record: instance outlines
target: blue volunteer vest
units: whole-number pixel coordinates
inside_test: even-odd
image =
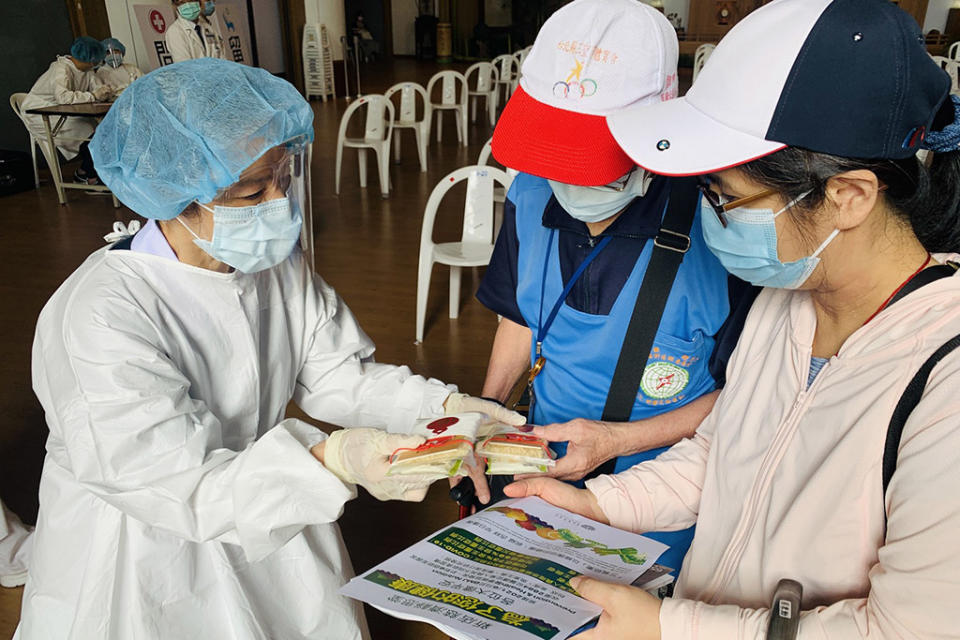
[[[713,338],[729,314],[726,271],[703,243],[698,211],[691,233],[691,247],[684,259],[670,294],[630,418],[639,421],[674,409],[716,389],[708,366],[715,342]],[[608,316],[592,315],[563,304],[543,343],[542,352],[547,364],[534,383],[535,403],[531,422],[543,425],[581,418],[600,420],[626,331],[654,244],[648,240]],[[517,303],[534,337],[563,290],[558,235],[542,225],[542,214],[552,194],[547,181],[522,174],[514,183],[510,198],[516,204],[516,224],[519,243]],[[694,533],[692,528],[684,531],[651,533],[652,537],[672,546],[660,561],[678,570]],[[617,459],[615,473],[655,457],[666,449],[660,448]],[[554,449],[562,456],[567,444],[558,442]]]

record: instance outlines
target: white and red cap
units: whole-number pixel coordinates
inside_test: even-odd
[[[903,158],[915,154],[937,111],[950,91],[949,77],[928,57],[917,21],[887,0],[777,0],[749,14],[721,40],[688,93],[677,100],[609,115],[608,124],[617,141],[638,165],[659,174],[679,176],[709,173],[737,166],[790,146],[851,158]]]
[[[555,12],[545,23],[523,65],[521,83],[506,106],[494,131],[492,153],[501,164],[527,173],[570,184],[593,186],[608,184],[630,171],[635,165],[615,141],[604,118],[631,107],[658,102],[676,97],[678,44],[674,29],[660,12],[637,0],[576,0]]]

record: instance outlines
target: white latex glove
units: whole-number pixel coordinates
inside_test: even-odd
[[[403,434],[390,434],[382,430],[369,428],[354,428],[334,431],[325,442],[322,456],[324,466],[344,482],[361,485],[372,495],[380,501],[395,500],[419,502],[424,499],[432,481],[419,476],[405,476],[387,477],[390,455],[399,448],[414,448],[426,442],[423,437]]]
[[[458,414],[469,412],[481,412],[500,422],[518,427],[526,423],[525,417],[494,402],[460,393],[451,393],[443,404],[446,415]]]
[[[101,101],[108,100],[113,97],[114,91],[111,86],[102,85],[97,87],[93,90],[93,94],[96,100]]]

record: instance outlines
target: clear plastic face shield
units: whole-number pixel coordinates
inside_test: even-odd
[[[220,191],[209,207],[248,208],[284,198],[289,199],[291,209],[302,217],[299,243],[311,268],[315,267],[312,222],[312,210],[309,168],[311,164],[312,146],[300,137],[272,148],[242,173],[236,183]]]
[[[121,51],[110,46],[108,46],[106,50],[106,55],[102,64],[115,69],[120,67],[123,62],[124,55]]]

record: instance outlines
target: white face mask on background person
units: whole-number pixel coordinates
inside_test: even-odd
[[[570,216],[585,223],[596,223],[607,219],[623,210],[636,198],[644,196],[654,176],[639,167],[617,180],[605,186],[580,186],[548,180],[558,202]]]

